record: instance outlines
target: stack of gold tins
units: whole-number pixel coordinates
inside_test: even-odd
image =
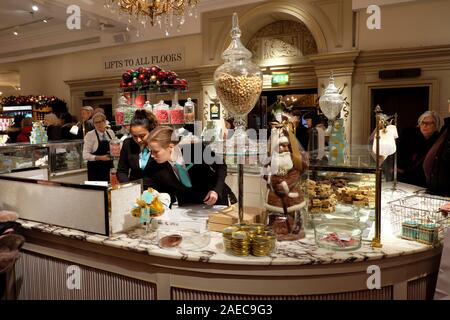
[[[249,225],[243,224],[236,224],[236,225],[223,229],[223,241],[225,249],[227,252],[237,256],[247,256],[250,254],[261,257],[270,254],[275,249],[276,237],[274,233],[266,230],[266,227],[262,224],[253,224]]]

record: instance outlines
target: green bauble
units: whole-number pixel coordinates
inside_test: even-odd
[[[138,71],[134,71],[132,74],[133,78],[135,78],[139,76],[139,72]]]

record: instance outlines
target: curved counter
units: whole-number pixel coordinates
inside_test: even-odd
[[[390,236],[389,210],[385,202],[406,194],[395,193],[385,188],[383,205],[382,248],[373,248],[365,241],[360,249],[348,252],[337,252],[320,248],[315,244],[312,230],[307,230],[306,239],[289,242],[278,242],[276,251],[269,257],[235,257],[224,252],[221,233],[211,232],[211,240],[208,245],[196,251],[184,251],[180,249],[163,249],[158,246],[156,232],[146,234],[140,228],[108,237],[26,220],[19,220],[22,226],[19,230],[26,238],[21,257],[16,263],[14,271],[9,274],[9,296],[21,299],[262,299],[266,298],[305,299],[429,299],[433,297],[442,249],[441,245],[434,247]],[[167,216],[174,218],[183,209],[176,209]]]

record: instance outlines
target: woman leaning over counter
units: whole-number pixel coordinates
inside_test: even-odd
[[[94,130],[89,131],[84,138],[83,154],[83,158],[88,161],[87,165],[88,173],[88,181],[109,181],[110,177],[110,170],[112,167],[112,161],[109,154],[110,150],[109,143],[110,140],[115,138],[115,133],[111,130],[106,128],[106,118],[104,114],[98,113],[93,118]]]
[[[156,185],[156,189],[161,192],[166,192],[170,194],[172,198],[172,202],[177,201],[179,206],[186,204],[229,205],[229,202],[236,203],[236,198],[229,187],[225,182],[227,171],[226,165],[222,163],[221,159],[215,156],[209,148],[200,143],[179,143],[178,139],[174,133],[174,129],[167,127],[158,127],[150,133],[148,140],[149,146],[152,151],[151,156],[158,164],[154,173],[153,180]]]
[[[156,164],[151,158],[151,151],[147,144],[147,141],[150,133],[158,124],[156,117],[150,112],[141,109],[136,111],[134,116],[130,124],[130,131],[131,137],[125,139],[122,146],[118,165],[117,174],[118,179],[121,183],[141,179],[143,179],[143,188],[154,187],[151,179],[152,173],[155,169]]]

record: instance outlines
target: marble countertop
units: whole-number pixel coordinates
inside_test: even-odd
[[[24,229],[37,230],[42,232],[87,242],[160,257],[209,263],[255,265],[314,265],[358,262],[389,258],[414,254],[429,250],[433,247],[416,242],[405,240],[392,235],[389,222],[390,216],[387,202],[403,196],[415,190],[403,188],[407,192],[393,192],[387,187],[383,185],[382,226],[382,248],[372,248],[369,242],[364,242],[359,250],[351,251],[336,251],[320,248],[315,243],[313,230],[306,230],[306,238],[296,241],[278,242],[275,252],[266,257],[237,257],[225,252],[222,241],[222,234],[217,232],[210,232],[210,243],[198,250],[188,250],[180,248],[161,249],[158,244],[158,231],[146,232],[139,227],[125,233],[119,233],[109,237],[56,226],[25,220],[18,220]]]
[[[364,261],[382,259],[423,252],[431,249],[432,247],[415,242],[393,237],[382,236],[383,247],[378,249],[371,247],[369,242],[364,242],[359,250],[347,252],[332,251],[320,248],[315,244],[313,232],[307,232],[306,238],[296,241],[278,242],[276,251],[267,257],[239,257],[228,254],[224,251],[221,233],[211,232],[211,241],[205,248],[193,251],[174,248],[168,249],[163,249],[158,246],[157,231],[145,234],[143,229],[138,228],[126,233],[121,233],[108,237],[30,221],[18,220],[24,229],[36,230],[55,235],[121,249],[160,257],[191,261],[227,264],[258,265],[310,265],[331,264],[351,262],[360,262]]]

